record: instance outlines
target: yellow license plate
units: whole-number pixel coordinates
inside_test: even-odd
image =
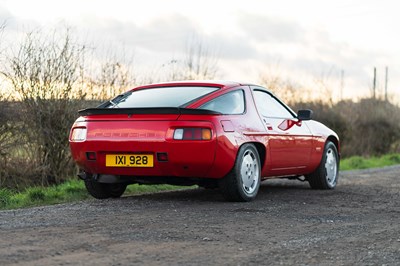
[[[106,156],[106,167],[153,167],[154,165],[153,155],[149,154],[109,154],[107,155]]]

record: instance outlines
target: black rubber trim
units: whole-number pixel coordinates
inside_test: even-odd
[[[125,114],[129,115],[138,114],[175,114],[182,115],[180,114],[199,115],[218,115],[222,113],[204,109],[174,108],[176,107],[162,107],[160,108],[89,108],[77,111],[80,116],[102,115]]]

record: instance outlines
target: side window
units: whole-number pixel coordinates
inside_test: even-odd
[[[200,108],[214,111],[219,112],[223,114],[240,114],[244,113],[245,109],[244,94],[242,90],[235,90],[237,91],[230,92],[216,98],[202,105]]]
[[[258,90],[254,90],[253,93],[256,106],[261,115],[266,117],[287,118],[294,118],[293,114],[284,106],[271,95],[267,92]]]

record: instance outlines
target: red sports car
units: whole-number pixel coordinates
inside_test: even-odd
[[[84,180],[88,192],[94,197],[100,199],[112,197],[121,197],[129,183],[158,184],[197,185],[208,188],[219,188],[226,199],[234,201],[249,201],[255,198],[262,180],[270,178],[296,178],[303,181],[308,181],[311,187],[317,189],[333,189],[337,185],[339,164],[339,139],[337,134],[321,123],[311,120],[312,110],[301,110],[296,114],[268,90],[256,85],[231,82],[216,82],[187,81],[147,85],[135,88],[104,103],[97,107],[79,111],[80,116],[72,127],[69,139],[73,158],[82,170],[78,176]]]

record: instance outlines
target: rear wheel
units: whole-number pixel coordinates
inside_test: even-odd
[[[122,196],[126,189],[127,185],[125,184],[118,183],[116,184],[109,184],[110,194],[112,198],[118,198]]]
[[[90,195],[97,199],[104,199],[112,197],[113,198],[117,198],[119,197],[125,192],[127,185],[118,183],[116,184],[112,184],[100,183],[94,180],[85,180],[85,186]]]
[[[316,170],[311,174],[306,176],[306,177],[312,189],[334,189],[337,185],[339,170],[339,158],[336,146],[330,141],[328,141],[325,146],[323,155],[320,164]]]
[[[240,149],[237,156],[235,164],[231,172],[225,177],[220,181],[220,188],[224,196],[227,200],[234,201],[249,201],[253,200],[256,196],[258,192],[261,180],[261,169],[260,158],[257,150],[253,144],[244,144]]]

